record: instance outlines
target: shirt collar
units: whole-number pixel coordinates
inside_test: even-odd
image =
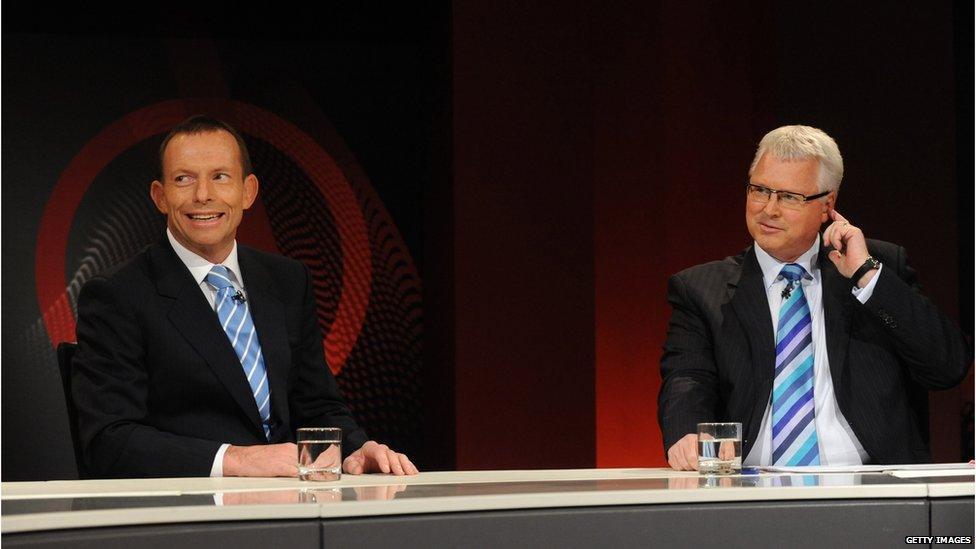
[[[185,265],[198,285],[202,284],[205,278],[215,264],[184,247],[174,236],[168,227],[167,230],[167,237],[176,254]],[[238,256],[238,247],[235,239],[231,252],[228,256],[221,264],[229,269],[232,275],[232,279],[238,286],[243,287],[243,277],[239,267]]]
[[[780,273],[783,267],[788,264],[787,262],[782,262],[772,256],[760,247],[758,243],[754,243],[754,248],[756,252],[756,257],[763,274],[765,288],[769,289],[776,282],[781,279]],[[794,261],[789,263],[795,263],[801,266],[807,271],[808,275],[801,283],[805,284],[814,282],[819,280],[819,272],[817,268],[817,264],[820,248],[820,235],[818,235],[811,247]]]

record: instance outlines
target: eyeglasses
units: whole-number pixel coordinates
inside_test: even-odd
[[[746,185],[748,199],[757,203],[768,203],[772,195],[777,195],[779,204],[781,207],[789,209],[801,209],[805,203],[828,195],[832,191],[827,191],[809,196],[797,193],[772,189],[762,186],[749,183]]]

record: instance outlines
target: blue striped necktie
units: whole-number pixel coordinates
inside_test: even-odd
[[[814,380],[814,355],[811,314],[800,281],[808,273],[799,265],[791,263],[783,267],[780,274],[788,283],[783,293],[784,300],[780,308],[776,338],[776,362],[772,401],[773,423],[773,449],[772,464],[792,466],[819,465],[820,461],[815,421]]]
[[[264,359],[247,302],[239,296],[230,279],[229,269],[222,265],[215,265],[206,276],[206,282],[216,290],[215,308],[222,327],[226,333],[240,361],[252,391],[259,413],[266,438],[270,440],[270,395]]]

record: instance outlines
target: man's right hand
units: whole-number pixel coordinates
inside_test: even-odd
[[[697,434],[693,433],[689,433],[680,439],[673,445],[669,449],[667,453],[669,466],[673,469],[678,470],[698,470],[697,438]]]
[[[223,476],[254,477],[297,477],[297,446],[293,443],[246,446],[229,446],[223,457]]]

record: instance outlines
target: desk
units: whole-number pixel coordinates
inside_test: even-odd
[[[901,478],[882,473],[799,475],[770,474],[714,477],[662,469],[597,469],[581,470],[430,472],[413,477],[344,475],[337,483],[314,483],[288,479],[201,478],[24,482],[0,484],[3,542],[5,546],[54,547],[271,547],[306,548],[337,547],[612,547],[681,546],[717,543],[725,547],[787,546],[792,547],[854,546],[863,547],[904,545],[906,536],[973,536],[974,478],[971,471],[952,476]]]

